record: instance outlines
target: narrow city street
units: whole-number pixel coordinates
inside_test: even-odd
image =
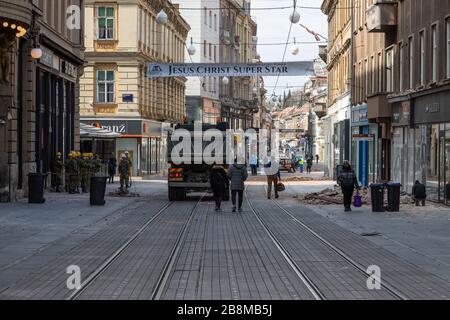
[[[299,204],[294,195],[333,186],[333,181],[286,182],[287,189],[278,200],[267,200],[264,177],[251,178],[247,184],[243,213],[235,214],[231,213],[231,204],[226,204],[222,213],[216,213],[211,195],[198,193],[183,202],[168,202],[167,197],[167,184],[164,180],[135,181],[131,191],[141,197],[120,198],[109,195],[105,207],[90,207],[88,195],[46,194],[46,204],[30,205],[24,201],[0,205],[0,299],[165,300],[275,300],[408,299],[450,299],[450,256],[448,252],[450,213],[432,205],[426,209],[416,210],[412,207],[404,208],[398,213],[372,213],[367,206],[348,214],[339,206],[312,206]],[[81,271],[81,289],[69,289],[67,285],[70,275],[66,269],[71,266],[78,266]],[[381,287],[377,289],[369,287],[367,270],[372,266],[379,266]],[[376,236],[362,236],[369,231],[377,231]],[[425,223],[411,223],[410,217]],[[283,179],[300,174],[284,174]],[[108,192],[113,191],[116,186],[108,185]]]

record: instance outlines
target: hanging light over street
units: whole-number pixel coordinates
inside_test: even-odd
[[[295,10],[292,14],[291,12],[290,19],[291,23],[296,24],[300,21],[300,16],[299,12]]]
[[[189,48],[188,49],[189,56],[190,55],[192,56],[195,55],[196,51],[196,49],[193,43],[193,38],[191,38],[191,44]]]
[[[168,20],[168,17],[164,10],[161,10],[158,14],[156,18],[157,23],[160,24],[166,24]]]
[[[300,50],[296,43],[295,37],[294,39],[294,43],[291,49],[292,56],[293,55],[298,55]]]
[[[229,79],[228,77],[224,77],[222,80],[223,84],[228,85],[230,80]]]

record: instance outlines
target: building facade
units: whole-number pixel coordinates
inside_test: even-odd
[[[353,0],[325,0],[322,5],[322,12],[328,16],[328,38],[329,40],[326,59],[327,63],[328,77],[328,101],[326,115],[321,120],[324,138],[323,145],[323,157],[325,174],[332,178],[336,178],[336,166],[340,164],[345,160],[350,160],[351,156],[350,122],[351,114],[351,85],[352,33],[352,10]]]
[[[147,0],[133,1],[91,1],[86,1],[85,15],[86,39],[86,61],[85,73],[81,81],[81,110],[82,122],[106,128],[123,135],[114,145],[108,146],[118,159],[127,150],[132,158],[133,174],[140,176],[160,173],[166,171],[166,128],[184,122],[186,117],[185,96],[185,78],[146,78],[146,65],[150,62],[181,63],[185,62],[185,50],[186,40],[190,27],[180,14],[178,5],[166,0],[151,1]],[[167,24],[158,23],[157,16],[162,9],[168,16]],[[135,25],[129,22],[136,21]]]
[[[257,43],[257,26],[250,14],[251,5],[250,1],[244,0],[220,0],[220,62],[225,63],[256,63],[259,61],[256,49]],[[234,77],[227,79],[221,78],[220,83],[221,119],[229,123],[232,129],[246,129],[252,126],[254,114],[258,112],[259,106],[258,88],[260,79],[257,77]]]
[[[373,9],[376,20],[381,22],[370,26],[374,32],[380,33],[388,42],[386,46],[386,77],[391,85],[387,98],[392,114],[392,180],[401,182],[405,191],[411,192],[414,182],[418,180],[426,184],[429,199],[450,204],[450,114],[448,106],[450,99],[450,1],[407,0],[389,4],[376,4]]]
[[[67,155],[70,151],[79,148],[79,80],[83,67],[83,1],[22,0],[18,1],[1,0],[0,5],[0,98],[0,201],[13,201],[27,195],[27,174],[37,172],[45,174],[50,173],[57,152]],[[46,187],[51,187],[51,173],[47,177]]]
[[[181,14],[191,27],[188,37],[187,47],[193,46],[196,49],[194,54],[190,55],[186,53],[185,63],[218,63],[220,57],[219,53],[220,31],[220,0],[179,0]],[[186,84],[186,101],[187,119],[189,123],[197,121],[209,124],[216,124],[221,112],[219,96],[219,77],[197,77],[195,78],[189,78]],[[199,8],[199,10],[191,10],[194,8]]]

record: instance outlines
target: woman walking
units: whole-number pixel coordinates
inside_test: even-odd
[[[227,175],[223,166],[218,165],[214,165],[210,173],[210,180],[214,198],[216,205],[215,211],[217,212],[221,211],[221,203],[223,199],[225,192],[227,192],[229,187],[229,181]]]
[[[342,189],[344,200],[345,212],[351,212],[351,205],[354,189],[359,189],[358,181],[356,176],[350,165],[348,160],[343,161],[343,168],[341,173],[338,178],[338,182]]]
[[[232,203],[233,205],[233,213],[236,212],[236,201],[237,196],[239,197],[238,208],[239,212],[242,212],[243,199],[243,195],[245,187],[245,182],[248,178],[248,174],[246,165],[238,164],[235,160],[235,164],[231,165],[228,173],[228,177],[231,182]]]

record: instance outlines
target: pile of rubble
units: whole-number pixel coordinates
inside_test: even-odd
[[[315,179],[311,177],[303,177],[296,176],[292,177],[284,178],[283,181],[288,182],[303,182],[314,181]]]
[[[140,194],[131,192],[128,190],[119,188],[115,192],[111,192],[110,191],[109,196],[114,197],[140,197]]]
[[[335,186],[334,189],[327,188],[319,192],[299,195],[295,197],[300,201],[305,204],[316,205],[324,205],[343,204],[343,196],[341,188],[339,186]],[[362,198],[362,205],[371,205],[371,189],[367,187],[360,190],[359,192]],[[402,193],[400,199],[400,204],[410,204],[414,203],[411,197],[405,193]],[[387,207],[387,197],[385,194],[385,204]]]

